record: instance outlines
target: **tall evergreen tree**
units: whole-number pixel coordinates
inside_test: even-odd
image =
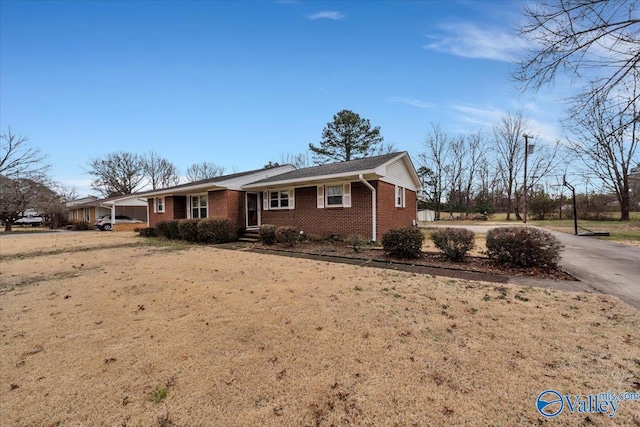
[[[368,119],[364,119],[352,111],[348,110],[343,110],[334,115],[332,122],[327,123],[322,133],[322,139],[318,147],[311,142],[308,147],[313,153],[314,163],[319,164],[323,164],[334,161],[336,162],[352,160],[365,157],[377,151],[383,139],[378,126],[372,128]]]

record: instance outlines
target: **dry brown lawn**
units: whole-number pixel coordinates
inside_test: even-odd
[[[546,422],[534,407],[539,392],[548,389],[583,395],[608,391],[637,391],[640,387],[640,314],[614,297],[448,279],[362,267],[199,246],[150,245],[131,233],[87,233],[0,237],[0,416],[2,425],[129,426],[176,425],[182,426],[333,425],[409,426],[452,425],[537,425]],[[640,425],[640,402],[622,402],[613,420],[602,414],[570,414],[566,408],[553,425]]]

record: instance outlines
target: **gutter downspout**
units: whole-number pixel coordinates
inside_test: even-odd
[[[376,194],[376,190],[369,182],[364,179],[362,173],[358,177],[360,182],[361,182],[365,185],[371,190],[372,194],[372,241],[376,242],[377,230],[377,216],[376,214],[377,210],[376,201],[377,199]]]

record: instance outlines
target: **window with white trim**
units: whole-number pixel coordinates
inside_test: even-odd
[[[289,190],[280,190],[276,191],[269,191],[269,205],[270,209],[289,209]]]
[[[330,207],[333,206],[343,206],[343,185],[341,184],[339,185],[327,185],[325,193],[326,195],[326,206]]]
[[[196,195],[194,196],[190,196],[191,218],[207,218],[207,195]]]
[[[156,197],[154,201],[154,212],[157,213],[164,213],[165,211],[164,197]]]
[[[405,207],[405,191],[404,187],[399,186],[395,186],[395,207]]]

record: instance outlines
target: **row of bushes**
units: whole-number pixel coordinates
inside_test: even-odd
[[[150,237],[160,236],[172,240],[183,240],[189,242],[195,242],[213,244],[226,243],[237,239],[237,231],[234,226],[228,219],[222,218],[208,218],[206,219],[191,219],[163,221],[157,224],[156,228],[141,228],[136,230],[141,236]]]
[[[556,267],[559,261],[562,245],[553,235],[546,231],[530,227],[501,227],[490,230],[487,234],[486,239],[487,255],[502,264],[525,267]],[[395,258],[404,259],[416,259],[422,255],[422,247],[425,237],[421,230],[411,227],[406,227],[388,230],[382,237],[382,245],[384,252]],[[442,251],[445,257],[452,261],[461,261],[475,245],[475,235],[472,231],[462,228],[441,228],[431,232],[431,239],[437,248]],[[259,230],[259,235],[262,242],[268,244],[280,243],[289,246],[293,246],[303,238],[303,234],[290,226],[262,225]],[[364,240],[357,236],[353,236],[344,241],[357,251],[363,244]]]
[[[560,259],[560,253],[563,248],[562,244],[549,232],[531,227],[498,227],[490,230],[486,236],[487,257],[497,260],[501,264],[524,267],[556,267]],[[441,250],[447,259],[454,261],[460,261],[465,257],[467,252],[475,247],[475,234],[470,230],[458,228],[444,228],[431,232],[431,238],[437,248]]]
[[[276,243],[280,243],[289,246],[293,246],[302,239],[303,235],[297,231],[295,227],[289,226],[282,226],[278,227],[270,224],[265,224],[260,226],[259,231],[259,236],[262,242],[269,245]]]
[[[486,235],[487,257],[497,260],[501,264],[524,267],[542,267],[555,268],[559,262],[562,245],[553,235],[546,231],[530,227],[501,227],[490,230]],[[475,235],[471,230],[460,228],[442,228],[431,233],[431,238],[436,247],[441,250],[446,258],[452,261],[461,261],[475,245]],[[390,230],[382,236],[383,250],[391,256],[398,258],[420,258],[424,236],[419,229],[409,227]]]

